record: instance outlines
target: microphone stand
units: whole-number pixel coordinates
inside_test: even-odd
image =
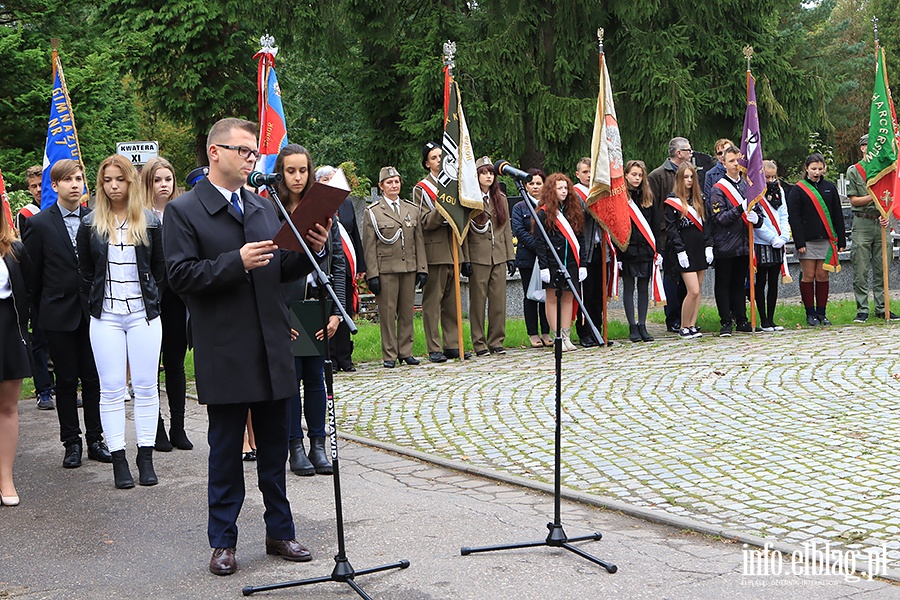
[[[328,417],[330,430],[330,447],[332,460],[337,532],[338,553],[334,556],[335,566],[331,575],[259,586],[245,586],[241,591],[245,597],[257,592],[328,582],[346,583],[361,597],[366,600],[372,600],[353,579],[357,576],[398,568],[405,569],[411,564],[405,559],[397,562],[364,569],[356,570],[351,566],[346,553],[341,493],[336,420],[333,385],[333,369],[327,337],[328,309],[326,292],[338,308],[345,322],[353,334],[357,333],[357,328],[336,295],[329,278],[319,266],[318,261],[296,228],[273,186],[267,186],[277,206],[311,262],[317,285],[322,318],[322,330],[325,335],[324,344],[324,369]]]
[[[557,302],[556,312],[557,322],[554,347],[555,369],[555,465],[554,488],[554,520],[546,525],[550,532],[544,540],[480,547],[461,547],[461,555],[465,556],[473,553],[544,546],[561,547],[603,567],[610,573],[614,573],[618,570],[615,564],[604,561],[585,552],[570,543],[588,540],[600,540],[603,534],[596,532],[585,536],[569,538],[563,530],[560,513],[561,495],[561,393],[562,351],[561,325],[562,315],[562,296],[565,285],[572,291],[579,308],[590,327],[596,339],[601,339],[596,327],[584,306],[575,285],[539,219],[535,208],[532,204],[521,180],[516,177],[516,185],[530,212],[533,220],[554,258],[557,268],[557,272],[554,278]]]

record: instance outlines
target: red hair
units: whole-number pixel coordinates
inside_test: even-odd
[[[547,215],[546,226],[549,233],[556,229],[556,220],[559,209],[559,201],[557,197],[556,187],[557,181],[565,181],[568,189],[568,194],[565,203],[564,214],[569,223],[576,234],[581,234],[584,228],[585,220],[584,210],[579,198],[575,194],[573,184],[570,178],[563,173],[552,173],[544,182],[538,207],[543,207]]]

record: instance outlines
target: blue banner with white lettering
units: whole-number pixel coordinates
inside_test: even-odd
[[[61,63],[55,51],[52,58],[55,64],[52,93],[45,150],[43,161],[43,172],[41,192],[41,210],[57,202],[57,194],[52,187],[50,177],[50,169],[58,160],[71,159],[81,162],[81,158],[71,104],[66,86]]]

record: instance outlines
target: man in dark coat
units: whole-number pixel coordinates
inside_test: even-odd
[[[255,124],[237,119],[223,119],[212,126],[206,143],[210,167],[208,177],[167,206],[162,238],[170,286],[184,299],[190,313],[198,396],[208,411],[209,466],[208,471],[209,539],[213,552],[209,568],[214,574],[227,575],[236,571],[237,520],[245,494],[241,456],[242,436],[250,407],[257,441],[257,466],[259,485],[266,507],[266,551],[294,561],[309,561],[310,553],[295,540],[294,524],[285,490],[285,466],[288,450],[289,397],[296,392],[297,382],[290,346],[290,319],[280,291],[280,282],[299,278],[313,269],[305,254],[278,249],[271,241],[280,226],[272,203],[242,188],[258,157]],[[303,234],[311,249],[322,259],[331,221]]]

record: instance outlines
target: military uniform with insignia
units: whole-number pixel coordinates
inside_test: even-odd
[[[398,361],[418,365],[418,360],[412,357],[414,297],[416,285],[423,286],[427,281],[428,268],[418,209],[410,201],[399,199],[400,174],[392,167],[385,167],[380,170],[379,185],[383,193],[380,200],[366,209],[363,221],[363,239],[368,285],[375,295],[381,328],[383,362],[385,367],[394,367]]]

